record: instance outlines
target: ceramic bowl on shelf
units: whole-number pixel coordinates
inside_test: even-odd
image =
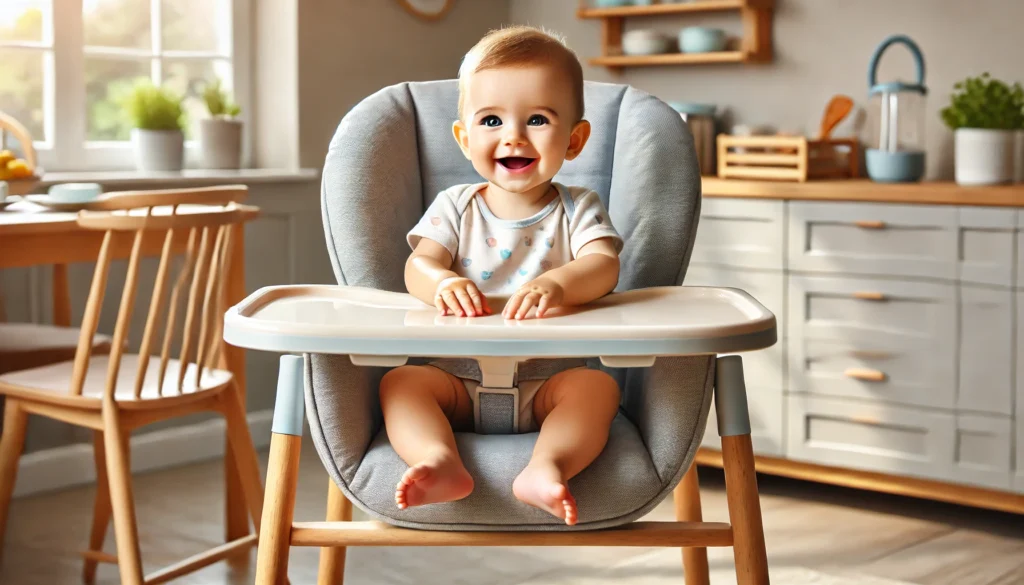
[[[668,52],[670,45],[670,39],[665,35],[656,31],[647,29],[641,30],[629,31],[622,36],[622,45],[623,53],[627,55],[649,55],[662,54]]]
[[[633,0],[592,0],[594,6],[600,8],[605,8],[627,6],[633,4]]]
[[[704,53],[721,51],[725,49],[727,43],[727,39],[725,31],[721,29],[696,26],[683,28],[679,34],[679,46],[682,53]]]

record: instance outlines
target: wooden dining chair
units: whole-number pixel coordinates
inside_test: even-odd
[[[206,411],[218,412],[226,418],[229,447],[236,465],[248,511],[258,534],[263,495],[257,458],[247,424],[242,395],[231,373],[221,366],[225,283],[234,231],[256,216],[259,210],[239,203],[247,195],[245,187],[124,193],[106,198],[105,211],[81,212],[77,222],[82,228],[104,231],[75,355],[73,360],[0,376],[0,395],[6,396],[3,434],[0,443],[0,544],[3,536],[29,413],[93,429],[97,482],[95,509],[83,574],[86,583],[94,582],[97,562],[117,563],[123,585],[159,584],[248,549],[258,541],[255,533],[196,555],[144,578],[133,501],[128,438],[132,431],[147,424]],[[96,355],[91,347],[103,304],[112,257],[129,245],[130,252],[109,355]],[[136,302],[142,252],[155,246],[161,251],[138,354],[126,353],[127,337]],[[102,545],[111,516],[114,528],[117,556],[103,552]]]

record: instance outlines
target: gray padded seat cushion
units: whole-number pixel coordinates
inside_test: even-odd
[[[477,487],[469,497],[455,502],[399,510],[394,502],[394,487],[407,467],[388,444],[377,401],[378,382],[386,369],[353,366],[347,356],[312,355],[306,362],[306,406],[313,440],[329,474],[355,505],[384,522],[405,527],[458,530],[583,530],[619,525],[644,515],[673,490],[701,442],[712,395],[714,356],[659,358],[651,369],[608,369],[623,390],[622,405],[604,452],[585,470],[569,482],[579,506],[579,524],[569,528],[551,516],[515,500],[510,487],[532,452],[537,433],[506,435],[459,434],[456,442]],[[481,180],[452,139],[451,126],[456,117],[457,84],[451,81],[405,83],[383,89],[356,105],[343,119],[331,143],[323,175],[322,206],[328,248],[339,283],[403,292],[403,265],[409,253],[404,237],[439,191],[451,185]],[[681,284],[688,263],[700,207],[700,182],[692,138],[678,114],[659,99],[625,85],[585,82],[586,117],[594,125],[591,140],[579,158],[564,165],[556,180],[565,184],[587,186],[600,193],[614,224],[625,241],[617,290]],[[421,364],[429,355],[410,361]]]

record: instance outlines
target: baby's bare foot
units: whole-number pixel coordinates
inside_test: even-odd
[[[513,482],[513,491],[516,498],[525,503],[548,512],[560,519],[564,520],[567,525],[575,525],[577,520],[577,508],[576,501],[570,493],[556,466],[544,464],[531,464],[526,467]]]
[[[420,505],[458,500],[467,496],[472,492],[474,485],[473,479],[458,459],[452,456],[441,456],[409,467],[396,487],[395,500],[400,509]]]

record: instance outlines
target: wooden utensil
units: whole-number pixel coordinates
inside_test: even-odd
[[[852,111],[853,105],[852,99],[844,95],[836,95],[832,97],[827,106],[821,124],[820,133],[818,139],[821,140],[828,139],[833,129]]]

